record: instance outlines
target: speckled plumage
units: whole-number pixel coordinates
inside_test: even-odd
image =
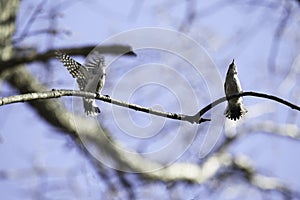
[[[242,90],[241,85],[239,79],[237,75],[237,69],[233,60],[228,69],[224,86],[225,93],[227,97],[231,95],[240,93]],[[229,100],[228,99],[228,104],[224,114],[226,115],[226,117],[232,120],[237,120],[247,112],[246,108],[244,107],[242,97],[237,97],[239,98],[233,98]]]
[[[105,70],[104,57],[100,56],[101,57],[93,57],[84,65],[80,64],[68,55],[61,51],[57,51],[56,56],[63,64],[67,69],[72,76],[77,82],[80,90],[85,91],[96,93],[100,93],[100,92],[104,85],[105,81]],[[98,108],[94,99],[87,98],[83,98],[83,102],[85,113],[90,116],[95,116],[100,113],[100,109]]]

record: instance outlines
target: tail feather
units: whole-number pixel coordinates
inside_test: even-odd
[[[97,114],[101,113],[100,109],[98,108],[94,99],[91,99],[85,98],[84,97],[83,102],[85,113],[89,116],[94,116],[92,117],[99,115]]]
[[[239,104],[238,105],[232,106],[228,105],[225,111],[225,113],[226,117],[230,119],[235,121],[237,120],[248,112],[246,108],[243,105]]]

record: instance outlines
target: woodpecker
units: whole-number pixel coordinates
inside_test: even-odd
[[[100,56],[93,56],[89,59],[87,59],[86,65],[82,65],[66,54],[61,51],[56,51],[56,56],[63,64],[67,69],[72,76],[77,82],[80,90],[100,94],[101,90],[104,86],[106,73],[105,72],[105,66],[104,57]],[[83,104],[85,112],[88,116],[96,116],[102,111],[98,108],[96,104],[95,99],[87,98],[83,97]]]
[[[227,97],[231,95],[241,93],[242,91],[241,85],[238,76],[237,68],[235,65],[234,60],[234,58],[232,62],[229,66],[226,76],[224,87],[225,92],[226,96]],[[226,115],[226,117],[232,120],[237,120],[246,113],[247,113],[247,109],[244,106],[242,97],[237,97],[239,98],[235,98],[228,100],[228,104],[224,114]]]

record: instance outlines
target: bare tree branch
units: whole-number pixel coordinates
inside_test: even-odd
[[[281,15],[281,18],[277,26],[273,37],[272,40],[270,51],[268,59],[268,67],[270,71],[274,71],[272,70],[276,69],[276,63],[277,55],[279,50],[279,46],[284,32],[285,31],[288,24],[288,19],[289,21],[292,10],[292,6],[290,2],[288,1],[286,1],[283,8]]]
[[[269,99],[278,102],[291,108],[300,111],[300,107],[281,98],[275,96],[262,93],[254,92],[243,92],[239,94],[232,95],[228,97],[222,97],[209,104],[198,112],[197,114],[192,116],[181,114],[160,111],[140,106],[135,104],[131,104],[126,102],[113,99],[106,95],[102,95],[83,91],[71,90],[53,90],[51,91],[42,92],[36,93],[31,93],[12,96],[0,98],[0,106],[13,103],[30,101],[35,100],[39,100],[53,98],[58,98],[64,96],[74,96],[92,98],[124,107],[138,111],[149,113],[155,115],[172,119],[186,121],[192,123],[197,123],[199,124],[203,122],[210,121],[210,119],[202,118],[203,114],[219,104],[233,98],[244,96],[251,96]]]
[[[11,53],[12,51],[11,38],[15,30],[15,27],[16,13],[19,7],[19,1],[17,0],[5,1],[1,0],[0,3],[0,11],[1,9],[0,19],[0,60],[10,58]]]
[[[263,93],[248,91],[250,92],[244,92],[237,94],[232,95],[226,98],[227,97],[222,97],[209,104],[198,112],[196,115],[192,116],[188,116],[192,118],[193,119],[186,119],[187,121],[191,121],[198,122],[193,120],[201,119],[199,118],[202,116],[208,111],[219,104],[233,98],[245,96],[251,96],[269,99],[277,102],[287,106],[293,109],[300,111],[300,107],[294,104],[276,96]]]
[[[251,162],[250,159],[244,156],[238,156],[233,159],[233,164],[229,167],[234,169],[235,170],[240,171],[246,180],[254,186],[262,190],[267,191],[274,190],[278,191],[284,195],[287,199],[290,199],[293,195],[293,191],[285,184],[280,180],[278,178],[270,177],[258,173],[254,166]],[[294,196],[298,196],[299,198],[299,194],[296,192],[294,192]]]
[[[47,121],[50,125],[58,127],[63,130],[74,139],[79,148],[85,153],[87,159],[92,161],[93,165],[99,174],[107,175],[109,180],[114,179],[108,175],[103,173],[104,164],[100,162],[93,156],[101,154],[107,154],[111,159],[115,161],[119,169],[137,172],[143,172],[148,169],[159,166],[160,169],[152,172],[137,174],[137,176],[144,177],[151,180],[170,182],[178,182],[187,181],[193,183],[204,183],[216,177],[219,181],[221,175],[225,176],[228,171],[224,172],[224,168],[236,174],[241,172],[247,182],[264,191],[272,190],[281,192],[286,198],[299,197],[299,195],[276,178],[261,175],[247,159],[232,156],[231,154],[222,149],[218,152],[205,160],[202,164],[184,163],[175,163],[167,167],[161,165],[143,157],[139,154],[132,156],[128,156],[118,148],[115,148],[116,144],[113,140],[109,143],[106,142],[109,134],[99,128],[92,120],[85,118],[81,118],[67,111],[56,98],[51,100],[43,100],[29,101],[29,103],[39,115],[43,119]],[[46,62],[49,58],[32,57],[26,62],[11,63],[10,67],[5,67],[0,62],[0,74],[4,69],[12,69],[7,77],[7,81],[21,93],[39,93],[48,89],[43,87],[36,78],[26,71],[23,67],[17,65],[23,63],[34,62],[36,58]],[[81,142],[80,137],[86,138],[91,145],[97,150],[92,156]],[[290,106],[291,103],[281,99],[283,104],[288,106],[299,111],[298,106]],[[198,122],[201,114],[203,114],[215,106],[213,103],[204,113],[199,112],[199,116],[192,122]],[[1,171],[0,178],[10,177]],[[74,124],[74,120],[81,120],[82,123]],[[82,49],[78,49],[78,55],[82,55]],[[93,97],[101,97],[94,94],[87,94]],[[4,37],[0,34],[5,40],[11,37],[6,35]],[[13,9],[3,9],[4,13]],[[224,99],[217,104],[227,101],[225,96]],[[4,32],[8,32],[8,29],[0,29]],[[126,181],[122,180],[123,185],[127,185]],[[281,98],[275,97],[274,102]],[[3,46],[7,47],[7,40]],[[231,98],[244,95],[239,94]],[[112,181],[112,185],[119,185]],[[266,96],[256,96],[258,97],[267,98]],[[6,1],[10,3],[19,1]],[[120,187],[116,186],[117,190]],[[10,19],[5,21],[12,21]],[[66,52],[69,50],[63,50]]]
[[[42,11],[43,7],[45,4],[45,2],[43,1],[39,1],[41,2],[37,5],[36,6],[33,10],[33,11],[28,19],[28,20],[25,25],[23,29],[20,34],[19,38],[16,40],[20,40],[18,41],[20,42],[27,37],[29,33],[28,33],[31,28],[31,27],[34,23],[37,18],[38,20],[38,16]],[[15,43],[15,41],[11,42],[14,43]]]
[[[186,8],[185,15],[179,27],[179,31],[184,32],[188,32],[193,23],[197,16],[197,1],[193,0],[187,0],[186,3]]]
[[[78,55],[87,56],[90,52],[96,48],[99,53],[106,54],[123,54],[132,56],[136,56],[131,47],[127,45],[108,45],[106,46],[100,46],[102,47],[96,46],[87,46],[71,48],[60,48],[60,51],[61,50],[69,55]],[[46,52],[42,53],[36,53],[29,55],[23,57],[15,58],[14,57],[8,60],[4,61],[0,61],[0,73],[5,70],[21,64],[26,64],[39,61],[44,62],[54,57],[55,57],[55,53],[58,49],[51,49]]]
[[[187,121],[184,119],[190,119],[186,115],[167,112],[160,111],[144,107],[134,104],[132,104],[125,102],[113,99],[110,97],[106,95],[101,95],[93,93],[83,91],[71,90],[53,90],[51,91],[42,92],[36,93],[31,93],[18,95],[7,97],[0,98],[0,106],[13,103],[30,101],[35,100],[39,100],[53,98],[58,98],[64,96],[74,96],[92,98],[117,105],[120,106],[132,109],[138,111],[144,112],[159,116],[173,119]],[[208,119],[200,118],[199,123],[200,123],[207,121],[211,121]]]
[[[257,176],[257,173],[253,174],[253,167],[248,165],[248,167],[242,166],[243,162],[238,162],[228,152],[218,152],[214,155],[209,157],[201,165],[189,163],[175,163],[167,167],[163,166],[160,164],[144,158],[139,154],[128,155],[119,148],[115,148],[118,146],[113,140],[107,143],[108,134],[99,128],[95,121],[85,118],[81,118],[67,111],[60,104],[58,100],[54,99],[55,100],[31,101],[28,102],[39,112],[40,116],[47,120],[50,124],[60,128],[73,138],[80,148],[96,169],[101,170],[103,164],[96,159],[97,155],[106,155],[113,159],[118,168],[119,169],[127,171],[142,172],[148,171],[151,169],[159,169],[151,172],[138,174],[141,176],[148,179],[168,182],[175,181],[188,181],[192,183],[204,183],[214,177],[218,176],[219,172],[224,168],[234,168],[249,174],[247,177],[252,177],[250,180],[258,180],[253,177]],[[23,93],[33,92],[34,90],[36,92],[47,89],[40,85],[38,81],[23,68],[16,68],[14,73],[12,73],[8,79],[9,82]],[[285,185],[275,179],[261,175],[262,179],[260,180],[269,180],[255,186],[263,190],[267,189],[270,190],[288,191],[290,193],[294,192]],[[86,147],[82,145],[80,138],[84,138],[87,143],[97,149],[92,155],[87,151]],[[86,95],[91,95],[92,98],[97,96],[93,94],[83,94]],[[255,185],[258,182],[252,181],[250,183]],[[81,123],[74,124],[74,121],[80,121]]]

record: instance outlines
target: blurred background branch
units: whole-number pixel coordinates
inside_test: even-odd
[[[97,199],[104,196],[110,199],[203,199],[244,199],[249,197],[259,199],[299,199],[299,177],[297,172],[299,163],[299,112],[289,112],[279,106],[260,103],[244,98],[249,112],[245,118],[237,122],[226,121],[220,138],[206,157],[199,159],[199,150],[208,137],[205,132],[213,127],[203,124],[197,129],[197,133],[188,147],[173,163],[164,163],[146,156],[148,152],[154,152],[176,136],[175,128],[179,126],[185,128],[185,137],[167,153],[158,157],[163,159],[171,156],[181,147],[185,139],[191,135],[190,126],[198,126],[165,122],[164,127],[146,144],[143,137],[137,142],[128,139],[129,135],[136,139],[130,132],[122,135],[119,129],[114,126],[111,115],[103,114],[95,121],[69,111],[78,109],[70,101],[61,99],[34,101],[23,104],[1,107],[1,117],[0,142],[1,148],[0,187],[2,198],[55,199]],[[136,6],[136,1],[127,9],[125,3],[116,8],[116,2],[103,2],[43,1],[35,2],[29,1],[5,0],[0,2],[0,70],[1,96],[6,96],[46,91],[52,88],[63,88],[75,84],[61,66],[57,67],[50,62],[54,50],[61,49],[69,55],[86,56],[100,40],[122,31],[138,27],[151,26],[165,27],[180,30],[204,46],[213,58],[221,75],[227,68],[227,63],[233,56],[239,60],[239,71],[244,90],[266,91],[299,105],[299,74],[297,57],[299,57],[299,27],[299,1],[261,1],[253,0],[244,2],[223,0],[210,2],[201,2],[190,0],[181,2],[167,1],[159,4],[144,1]],[[130,56],[123,59],[120,68],[110,68],[106,87],[112,91],[117,80],[112,75],[127,74],[122,70],[127,66],[136,64]],[[123,41],[118,44],[103,47],[102,52],[109,56],[114,53],[142,54],[141,49],[133,52],[130,45]],[[139,97],[144,100],[163,99],[161,94],[149,93]],[[206,91],[199,98],[201,108],[210,101]],[[140,56],[150,58],[152,63],[157,62],[157,53]],[[177,70],[181,68],[181,63],[173,62],[172,67]],[[197,85],[201,94],[206,83]],[[173,105],[171,99],[166,97],[168,105]],[[100,161],[103,156],[108,163]],[[196,84],[195,80],[191,79],[191,85]],[[166,74],[162,74],[165,79],[169,78]],[[121,151],[124,145],[127,151]],[[138,121],[131,114],[134,122]],[[222,122],[212,117],[223,126]],[[136,103],[146,104],[146,101]],[[140,143],[134,147],[133,143]],[[143,148],[134,148],[139,145]]]

